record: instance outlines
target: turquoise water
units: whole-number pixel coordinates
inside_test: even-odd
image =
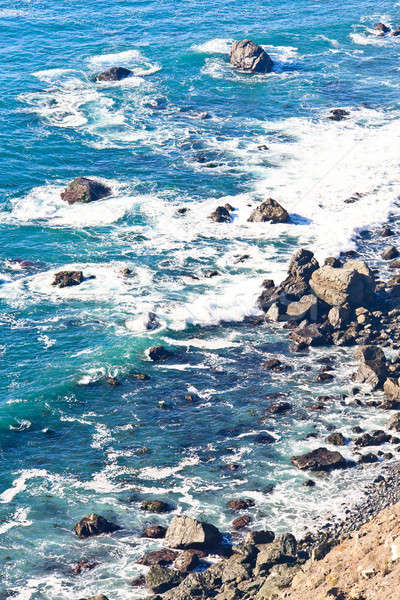
[[[318,446],[333,426],[347,433],[362,418],[366,426],[378,424],[388,417],[340,398],[349,388],[347,351],[338,350],[334,356],[337,376],[333,384],[317,385],[313,382],[323,352],[299,359],[290,354],[284,332],[256,323],[256,299],[264,278],[281,279],[293,251],[301,244],[313,249],[319,259],[355,247],[355,232],[397,215],[398,180],[400,38],[378,38],[371,29],[378,20],[400,26],[400,8],[391,2],[352,1],[342,10],[333,2],[176,2],[32,2],[0,3],[0,46],[2,62],[2,99],[0,115],[0,353],[0,555],[3,566],[0,598],[70,600],[102,592],[117,600],[144,595],[128,585],[142,570],[134,561],[155,544],[139,537],[148,517],[139,510],[142,499],[157,497],[170,501],[175,510],[209,519],[229,533],[232,515],[224,509],[227,499],[243,496],[256,499],[252,525],[299,532],[323,511],[341,512],[342,503],[357,498],[368,475],[360,468],[318,479],[315,489],[302,487],[305,477],[290,466],[290,455]],[[264,45],[276,64],[271,75],[249,75],[232,70],[226,57],[232,41],[247,36]],[[112,187],[113,197],[84,206],[66,206],[59,196],[70,179],[80,175],[98,178]],[[87,512],[99,512],[125,528],[114,536],[81,541],[72,534],[73,524]],[[247,223],[252,208],[270,195],[290,210],[292,223],[285,225]],[[96,277],[77,287],[60,290],[51,286],[54,272],[72,267]],[[135,76],[115,84],[95,84],[93,75],[114,64],[132,68]],[[237,209],[231,224],[215,224],[206,217],[219,205],[228,202]],[[168,362],[159,366],[146,359],[147,347],[163,342],[174,354]],[[274,418],[267,411],[276,393],[286,394],[294,409]],[[283,359],[294,369],[283,374],[269,374],[260,365],[271,356]],[[84,557],[98,561],[98,567],[82,575],[72,575],[71,565]],[[310,409],[319,393],[339,394],[325,412]],[[326,119],[330,108],[348,108],[351,117],[339,124]],[[161,327],[149,333],[144,326],[149,311],[156,313]],[[277,438],[269,447],[257,442],[256,434],[267,431]],[[356,204],[343,203],[357,191],[365,195]],[[144,382],[131,376],[140,371],[151,376]],[[116,376],[121,385],[112,387],[105,380]],[[128,279],[120,272],[127,266],[133,271]],[[218,270],[219,277],[203,277],[210,270]],[[168,523],[169,516],[149,520]],[[319,437],[304,440],[313,431]]]

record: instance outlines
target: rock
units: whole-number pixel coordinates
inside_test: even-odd
[[[256,545],[267,544],[271,542],[276,538],[274,532],[267,530],[263,531],[251,531],[246,535],[245,540],[245,544]]]
[[[363,447],[382,445],[384,443],[388,442],[391,436],[387,434],[382,430],[376,430],[371,433],[365,433],[358,437],[354,442],[356,446]]]
[[[141,510],[148,512],[155,513],[163,513],[167,512],[171,510],[171,508],[169,504],[163,501],[159,500],[147,500],[142,502],[141,506]]]
[[[208,278],[212,278],[220,275],[220,273],[219,272],[215,270],[210,270],[212,271],[205,271],[204,273],[204,277]]]
[[[54,274],[54,280],[52,283],[53,286],[57,286],[60,288],[76,286],[82,283],[84,279],[82,271],[61,271]]]
[[[110,600],[103,594],[100,594],[93,596],[86,599],[87,600]]]
[[[215,211],[212,212],[209,217],[212,220],[219,223],[226,222],[230,222],[231,220],[230,212],[224,207],[222,206],[218,206]]]
[[[343,109],[331,109],[330,112],[330,116],[329,114],[328,119],[335,121],[341,121],[345,119],[350,113],[347,111]]]
[[[315,487],[316,483],[312,480],[308,479],[309,480],[304,481],[302,485],[306,487]]]
[[[251,517],[248,515],[243,515],[234,519],[232,523],[232,527],[236,530],[238,530],[242,529],[248,525],[251,521]]]
[[[144,537],[155,539],[160,539],[165,537],[167,531],[165,527],[158,525],[149,525],[144,529],[143,536]]]
[[[400,432],[400,413],[396,413],[387,423],[387,425],[388,429],[393,430],[397,432]]]
[[[321,383],[325,383],[333,380],[335,378],[334,377],[331,373],[324,371],[320,371],[322,372],[318,373],[315,379],[315,381]]]
[[[149,566],[157,565],[164,566],[171,565],[178,556],[178,553],[172,550],[160,550],[156,551],[149,552],[142,557],[138,562],[138,564]]]
[[[369,384],[372,388],[374,390],[382,387],[386,377],[386,360],[384,352],[377,346],[366,345],[358,348],[355,352],[355,358],[363,363],[353,378],[355,382]]]
[[[74,530],[77,536],[83,539],[88,537],[93,536],[99,535],[105,533],[112,533],[122,528],[114,523],[108,521],[103,517],[94,513],[92,513],[82,518],[74,527]]]
[[[262,203],[253,211],[248,219],[248,222],[269,222],[274,224],[279,223],[287,223],[289,219],[289,214],[275,199],[269,198]]]
[[[68,184],[67,188],[61,194],[61,198],[69,204],[80,203],[86,203],[98,200],[111,195],[111,189],[107,186],[97,181],[83,177],[78,177]]]
[[[329,443],[337,446],[341,446],[345,445],[345,439],[342,433],[338,432],[333,432],[327,436],[326,441]]]
[[[382,260],[392,260],[398,257],[400,254],[396,247],[394,246],[388,246],[381,255]]]
[[[335,268],[341,268],[342,266],[342,264],[340,260],[335,257],[329,257],[325,259],[324,264]]]
[[[175,516],[168,527],[165,539],[168,546],[172,548],[186,549],[193,548],[205,549],[217,546],[222,541],[222,535],[216,527],[208,523],[202,522],[187,516]]]
[[[254,500],[250,499],[246,499],[240,498],[242,499],[237,499],[231,500],[227,502],[227,507],[232,510],[236,512],[242,511],[255,506],[255,504]]]
[[[331,308],[328,314],[328,320],[331,325],[334,329],[342,329],[347,326],[350,320],[351,316],[351,311],[348,305],[345,304],[341,306],[335,306]]]
[[[247,40],[238,41],[233,43],[229,55],[230,63],[235,67],[247,71],[259,73],[268,73],[272,70],[273,64],[272,60],[262,47],[250,40],[246,39]]]
[[[375,25],[374,29],[379,32],[383,34],[385,34],[389,32],[390,31],[390,27],[381,22],[380,22]]]
[[[146,582],[145,577],[144,575],[141,575],[135,579],[131,581],[129,585],[132,587],[142,587],[144,586]]]
[[[89,570],[91,570],[97,566],[98,564],[97,562],[90,560],[81,560],[72,567],[72,572],[77,575]]]
[[[174,563],[174,568],[183,573],[187,573],[191,571],[198,565],[199,561],[199,555],[195,552],[188,550],[184,550],[186,551],[181,552],[177,558]]]
[[[400,400],[400,383],[399,379],[390,377],[385,380],[383,388],[385,393],[385,395],[388,399],[398,401]]]
[[[295,456],[290,459],[292,464],[300,470],[321,471],[327,471],[336,468],[342,468],[346,466],[346,462],[343,456],[338,451],[330,451],[323,447],[314,450],[303,455]]]
[[[384,226],[380,233],[381,237],[390,237],[394,235],[394,232],[390,227],[386,226]]]
[[[319,308],[320,302],[316,296],[310,294],[301,297],[299,301],[289,303],[287,307],[286,314],[291,319],[302,321],[300,320],[306,319],[312,322],[317,322],[319,315]]]
[[[286,402],[279,402],[272,404],[269,408],[269,412],[273,414],[282,414],[292,409],[292,405],[290,403]]]
[[[396,29],[392,31],[391,36],[396,37],[400,36],[400,27],[397,27]]]
[[[264,432],[254,436],[253,441],[259,444],[261,444],[268,445],[275,442],[276,440],[274,437],[269,434],[265,432]]]
[[[161,345],[157,345],[157,346],[150,347],[148,350],[148,355],[151,360],[156,362],[159,361],[164,361],[170,358],[172,353],[168,351],[165,347]]]
[[[313,272],[319,269],[319,265],[311,251],[301,248],[294,253],[289,264],[288,272],[288,276],[282,283],[280,288],[289,299],[298,300],[303,296],[311,291],[309,286],[309,282]]]
[[[274,565],[284,563],[289,563],[293,562],[296,556],[297,543],[295,537],[290,534],[282,534],[284,535],[277,536],[273,542],[261,546],[256,561],[256,574],[262,574],[269,570]]]
[[[310,285],[315,294],[322,300],[331,306],[340,306],[348,303],[351,307],[368,306],[374,298],[375,286],[373,277],[368,268],[362,261],[349,261],[343,267],[339,269],[328,266],[324,266],[313,272],[310,282]]]
[[[103,72],[97,75],[96,80],[99,81],[119,81],[126,78],[132,75],[132,71],[126,68],[117,66],[106,70]]]
[[[156,594],[161,594],[180,584],[183,578],[181,574],[176,571],[160,566],[152,566],[146,576],[146,585],[150,591]]]
[[[295,329],[289,334],[289,338],[295,342],[299,344],[303,344],[306,346],[322,346],[327,342],[327,338],[322,329],[319,325],[315,324],[311,324],[309,325],[301,325]]]
[[[369,464],[373,463],[378,462],[378,458],[375,454],[371,453],[368,453],[360,455],[358,462],[362,464]]]
[[[285,319],[285,308],[286,308],[283,304],[279,302],[276,302],[272,304],[271,305],[266,312],[266,319],[269,320],[273,322],[278,322]],[[259,301],[262,298],[260,297]]]
[[[272,280],[267,280],[263,282],[263,290],[257,301],[259,307],[265,312],[267,311],[278,297],[276,292],[278,292]],[[282,315],[284,312],[284,307],[282,307]]]
[[[394,259],[389,265],[389,269],[393,270],[396,269],[400,269],[400,259]]]
[[[229,212],[235,211],[236,210],[231,204],[227,203],[224,206],[225,209]]]

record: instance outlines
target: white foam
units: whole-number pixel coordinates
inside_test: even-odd
[[[17,527],[23,527],[30,526],[33,522],[27,519],[30,509],[28,508],[19,507],[15,512],[11,518],[7,521],[1,524],[0,525],[0,535],[5,533],[12,528]]]
[[[15,497],[18,494],[26,489],[28,481],[33,478],[40,477],[44,477],[47,475],[47,471],[43,469],[31,469],[23,471],[19,477],[13,481],[12,487],[6,490],[0,494],[0,503],[8,503],[12,501]]]
[[[133,63],[135,64],[139,61],[143,61],[143,55],[139,50],[135,49],[128,50],[114,53],[108,53],[95,56],[88,58],[87,61],[90,66],[94,68],[100,67],[115,66],[124,66],[128,67]]]
[[[228,38],[215,38],[202,43],[203,44],[194,45],[190,48],[193,50],[200,53],[223,54],[229,54],[232,45],[235,40]]]

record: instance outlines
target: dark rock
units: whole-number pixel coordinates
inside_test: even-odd
[[[204,277],[209,278],[215,277],[220,275],[220,273],[219,272],[215,270],[210,270],[212,271],[208,271],[204,272]]]
[[[308,487],[314,487],[316,485],[314,481],[312,480],[307,480],[303,482],[303,486]]]
[[[342,264],[340,260],[334,257],[329,257],[325,259],[324,264],[335,268],[341,268],[342,266]]]
[[[400,27],[397,27],[396,29],[392,31],[391,36],[395,37],[400,36]]]
[[[275,438],[266,432],[265,432],[258,434],[253,438],[255,443],[267,445],[275,442],[276,440]]]
[[[387,425],[388,429],[393,430],[397,432],[400,432],[400,413],[396,413],[387,423]]]
[[[326,441],[329,443],[337,446],[341,446],[345,445],[345,439],[342,433],[338,432],[333,432],[327,436]]]
[[[288,276],[281,284],[280,289],[286,294],[289,299],[298,300],[303,296],[310,293],[309,281],[314,271],[318,269],[319,265],[311,251],[301,248],[294,253],[291,259],[288,270]]]
[[[378,462],[378,458],[375,454],[371,453],[368,453],[360,455],[358,462],[363,464],[369,464],[373,463]]]
[[[316,382],[321,383],[326,383],[333,380],[334,378],[334,376],[332,374],[325,371],[321,371],[323,372],[318,373],[315,379]]]
[[[251,531],[246,535],[245,542],[246,544],[255,545],[267,544],[271,542],[276,538],[274,532],[267,530],[263,531]]]
[[[341,121],[345,119],[350,114],[349,111],[342,109],[331,109],[330,112],[330,116],[329,114],[328,119],[335,121]]]
[[[57,286],[60,288],[76,286],[82,283],[84,279],[82,271],[61,271],[54,274],[54,280],[52,283],[53,286]]]
[[[227,203],[224,206],[225,209],[229,212],[235,211],[236,210],[231,204]]]
[[[388,33],[390,31],[390,27],[381,22],[380,22],[376,24],[374,28],[375,30],[384,34]]]
[[[272,404],[269,408],[269,412],[273,414],[282,414],[292,409],[292,405],[290,403],[286,402],[279,402]]]
[[[138,564],[149,566],[157,565],[162,566],[166,566],[172,564],[177,557],[178,557],[178,553],[172,550],[165,549],[165,550],[154,551],[146,553],[138,562]]]
[[[247,526],[248,526],[251,521],[251,517],[248,515],[243,515],[234,519],[232,523],[232,527],[236,530],[238,530],[242,529]]]
[[[72,567],[72,572],[77,575],[89,570],[91,570],[96,567],[98,563],[92,560],[81,560]]]
[[[385,226],[381,231],[380,233],[381,237],[390,237],[394,235],[394,231],[390,228],[391,227]]]
[[[155,513],[163,513],[167,512],[171,510],[171,508],[169,504],[163,501],[157,500],[147,500],[141,503],[141,510],[148,512]]]
[[[251,499],[235,499],[227,502],[227,507],[232,510],[236,512],[242,511],[255,506],[255,502]]]
[[[355,352],[355,358],[361,362],[361,366],[355,375],[354,380],[359,383],[368,383],[374,390],[382,386],[386,378],[386,361],[384,352],[377,346],[366,345],[358,348]]]
[[[383,260],[392,260],[398,257],[400,254],[396,247],[394,246],[388,246],[384,251],[381,256]]]
[[[194,551],[189,550],[185,550],[179,554],[174,563],[174,568],[183,573],[187,573],[191,571],[198,565],[199,561],[199,555]]]
[[[215,547],[221,542],[222,538],[221,534],[217,528],[210,524],[193,519],[187,516],[175,516],[168,527],[165,540],[167,545],[172,548],[188,549],[193,548],[205,549]]]
[[[103,72],[97,75],[96,80],[99,81],[119,81],[128,77],[128,76],[132,75],[132,71],[126,68],[117,66],[106,70]]]
[[[99,182],[83,177],[78,177],[68,184],[67,188],[61,194],[61,198],[69,204],[80,203],[86,203],[98,200],[111,195],[111,189],[107,186]]]
[[[230,63],[235,67],[246,71],[260,73],[268,73],[272,70],[273,64],[272,60],[262,47],[250,40],[247,39],[233,43],[229,55]]]
[[[222,206],[218,206],[215,211],[210,214],[209,218],[214,221],[219,223],[226,222],[230,222],[231,220],[230,212],[224,207]]]
[[[145,585],[146,581],[145,577],[144,575],[140,575],[140,576],[132,581],[131,580],[130,586],[133,587],[141,587]]]
[[[389,269],[393,270],[396,269],[400,269],[400,259],[394,259],[389,265]]]
[[[253,211],[248,219],[248,222],[260,222],[281,223],[287,223],[289,219],[289,214],[275,199],[269,198],[262,203]]]
[[[77,536],[83,539],[88,537],[93,536],[99,535],[105,533],[112,533],[122,528],[114,523],[108,521],[103,517],[94,513],[92,513],[82,518],[74,527],[74,530]]]
[[[327,344],[327,338],[322,329],[319,325],[315,324],[311,324],[309,325],[301,325],[295,329],[289,334],[289,338],[295,342],[299,344],[304,344],[307,346],[321,346]]]
[[[159,346],[154,346],[149,348],[148,350],[148,354],[149,358],[153,361],[164,361],[171,357],[171,352],[170,352],[165,348],[161,345],[157,345]]]
[[[301,470],[320,471],[325,471],[337,468],[342,468],[346,466],[346,462],[343,456],[338,451],[330,451],[325,448],[319,448],[303,455],[295,456],[290,459],[293,465]]]
[[[144,529],[143,536],[144,537],[155,539],[160,539],[165,537],[167,529],[165,527],[158,525],[149,525]]]
[[[147,587],[150,591],[156,594],[161,594],[180,584],[183,578],[181,574],[176,571],[160,566],[152,566],[145,578]]]
[[[360,447],[364,447],[381,445],[389,441],[390,436],[382,430],[377,430],[370,433],[365,433],[358,437],[354,442],[356,446]]]

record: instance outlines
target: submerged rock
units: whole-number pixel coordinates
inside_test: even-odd
[[[265,52],[263,48],[250,40],[246,39],[241,41],[234,42],[232,45],[229,56],[230,62],[234,67],[242,69],[246,71],[261,73],[269,73],[272,69],[273,63],[269,55]]]
[[[171,510],[171,508],[168,503],[165,502],[160,500],[147,500],[142,502],[141,506],[141,510],[148,512],[157,513],[163,513],[167,512]]]
[[[208,523],[202,522],[187,516],[175,516],[168,527],[165,539],[167,545],[172,548],[187,549],[194,548],[205,549],[217,546],[222,540],[222,535],[216,527]]]
[[[338,451],[330,451],[323,447],[314,450],[303,455],[295,456],[290,459],[292,464],[300,470],[321,471],[325,471],[337,468],[342,468],[346,466],[346,462],[343,456]]]
[[[128,77],[133,74],[131,70],[124,67],[116,66],[108,69],[97,75],[96,80],[99,81],[119,81]]]
[[[74,527],[74,530],[77,536],[83,539],[88,537],[93,536],[99,535],[105,533],[112,533],[122,528],[114,523],[108,521],[103,517],[94,513],[92,513],[82,518]]]
[[[334,121],[341,121],[345,119],[350,113],[347,111],[343,109],[331,109],[330,114],[327,118]]]
[[[97,181],[83,177],[78,177],[68,184],[67,188],[61,194],[61,198],[69,204],[80,203],[86,203],[101,199],[111,195],[111,189],[107,186]]]
[[[248,222],[268,222],[276,224],[277,223],[287,223],[289,219],[289,214],[275,199],[269,198],[263,202],[253,211],[248,219]]]
[[[164,361],[171,357],[171,353],[165,347],[161,345],[157,345],[157,346],[150,347],[148,350],[148,355],[151,360],[156,362],[159,361]]]

